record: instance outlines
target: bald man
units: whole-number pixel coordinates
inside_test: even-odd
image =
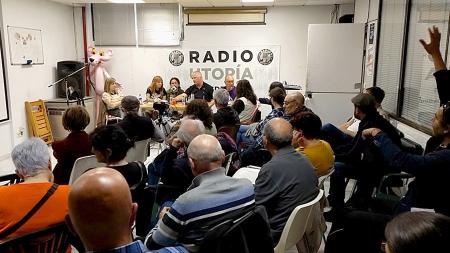
[[[207,101],[210,106],[213,105],[213,94],[214,88],[210,85],[203,81],[203,79],[202,75],[200,71],[194,71],[191,75],[194,84],[192,85],[183,93],[174,98],[175,101],[182,101],[185,97],[190,97],[192,94],[195,99],[203,99]]]
[[[161,212],[160,219],[156,227],[151,231],[146,240],[146,245],[151,249],[157,249],[164,246],[170,246],[182,244],[191,252],[197,252],[202,239],[208,230],[218,224],[228,219],[234,219],[240,217],[249,211],[254,209],[254,191],[253,186],[249,180],[243,179],[232,178],[225,175],[225,169],[221,167],[224,157],[224,153],[219,143],[216,138],[210,135],[203,134],[194,138],[190,144],[187,150],[192,171],[195,177],[187,192],[181,195],[173,204],[170,209],[165,209]]]
[[[73,228],[79,236],[88,252],[108,252],[112,253],[119,252],[135,253],[146,252],[153,252],[147,250],[140,240],[133,243],[132,232],[132,226],[136,216],[137,204],[132,202],[129,187],[125,179],[118,171],[108,168],[97,168],[84,173],[72,186],[69,196],[69,208],[70,222]],[[183,247],[176,247],[178,248],[164,249],[156,252],[187,252]]]
[[[233,75],[229,74],[227,74],[224,79],[225,87],[224,87],[228,92],[232,101],[233,100],[236,98],[237,94],[236,88],[234,84],[234,79]]]
[[[289,120],[295,115],[302,112],[312,112],[311,109],[307,108],[304,104],[305,103],[305,99],[302,93],[298,92],[294,92],[286,95],[283,106],[285,111],[284,113],[284,117],[288,120]]]
[[[319,191],[317,186],[318,182],[313,166],[305,156],[295,151],[291,144],[293,133],[290,123],[284,119],[280,118],[274,118],[267,123],[264,129],[263,142],[266,148],[272,155],[272,159],[262,167],[256,180],[255,185],[255,197],[257,205],[261,205],[265,207],[269,218],[272,236],[275,244],[277,244],[281,235],[283,229],[291,213],[297,205],[303,204],[315,198]]]

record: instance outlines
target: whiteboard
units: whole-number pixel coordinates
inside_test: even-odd
[[[9,116],[8,99],[6,92],[6,81],[4,75],[5,71],[3,63],[3,45],[1,39],[1,35],[0,37],[0,87],[0,122],[9,120]]]
[[[24,28],[18,27],[8,26],[9,45],[10,49],[11,64],[15,65],[30,64],[43,64],[44,62],[43,50],[42,41],[42,31],[37,29]]]

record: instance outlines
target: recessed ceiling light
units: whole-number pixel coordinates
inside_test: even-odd
[[[261,2],[261,3],[265,2],[263,3],[268,2],[274,2],[274,0],[241,0],[242,3],[257,3]]]
[[[108,0],[109,2],[114,3],[144,3],[144,0]]]

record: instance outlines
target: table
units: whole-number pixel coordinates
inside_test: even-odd
[[[182,112],[184,112],[186,105],[180,102],[179,102],[174,105],[170,104],[169,107],[173,109]],[[152,102],[148,102],[140,105],[140,108],[145,111],[148,111],[153,110],[153,104]]]

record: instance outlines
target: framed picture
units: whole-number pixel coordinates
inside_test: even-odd
[[[42,41],[42,31],[37,29],[24,28],[20,27],[8,26],[9,46],[10,52],[11,64],[16,65],[21,65],[40,64],[44,64],[43,48]]]

